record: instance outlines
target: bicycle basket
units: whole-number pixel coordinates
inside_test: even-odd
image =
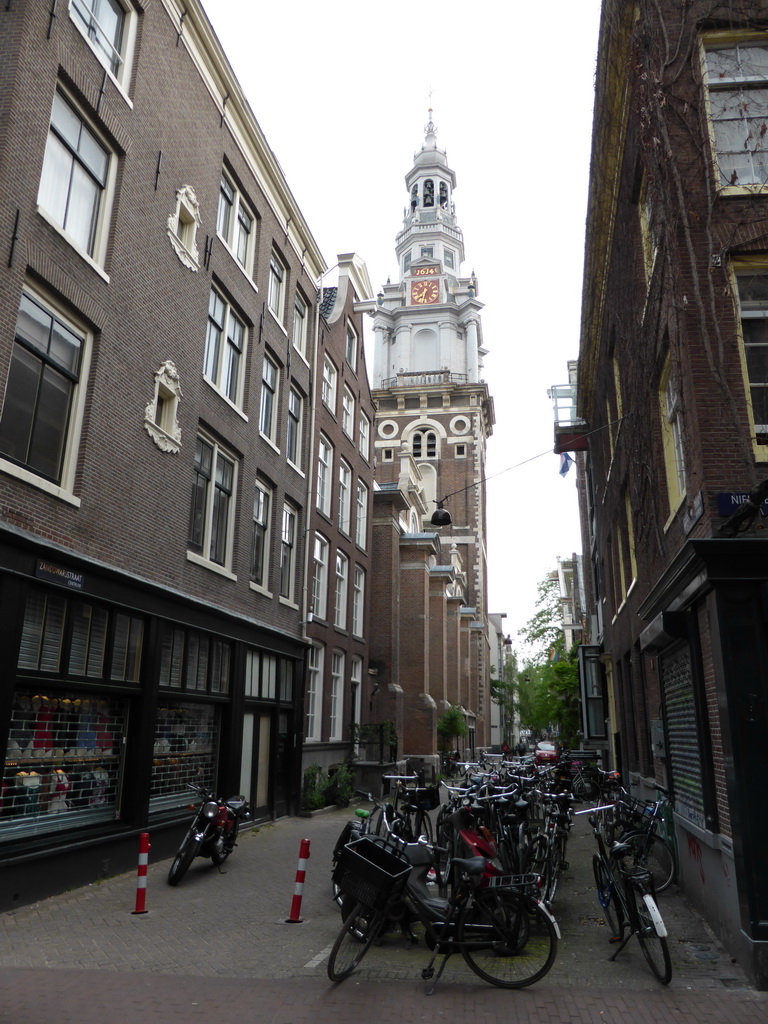
[[[372,910],[383,909],[389,902],[399,898],[405,886],[411,867],[398,848],[386,839],[373,836],[365,836],[343,848],[333,873],[333,882],[345,893],[358,900]]]
[[[440,795],[438,786],[418,787],[414,792],[413,798],[415,803],[420,809],[428,811],[435,809],[440,806]]]
[[[616,816],[619,822],[626,828],[634,827],[640,829],[647,828],[651,821],[657,817],[658,804],[652,801],[643,800],[632,797],[625,797],[619,802]]]

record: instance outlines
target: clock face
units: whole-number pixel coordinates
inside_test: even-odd
[[[414,304],[428,304],[437,302],[439,297],[439,283],[435,280],[419,280],[411,283],[411,302]]]

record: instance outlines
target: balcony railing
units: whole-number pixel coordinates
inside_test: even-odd
[[[586,436],[588,429],[586,422],[577,415],[577,386],[573,384],[550,387],[547,393],[553,403],[555,422],[555,452],[560,453],[571,451],[585,451],[587,447],[587,440]]]
[[[446,371],[416,372],[402,372],[393,377],[382,381],[381,388],[408,387],[419,387],[449,384],[462,384],[467,383],[469,377],[465,374],[457,374]]]

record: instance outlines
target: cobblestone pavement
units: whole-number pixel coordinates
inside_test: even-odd
[[[491,988],[470,972],[459,956],[451,959],[433,997],[427,997],[419,973],[430,957],[424,945],[409,950],[396,941],[371,949],[355,975],[337,987],[326,980],[327,957],[341,921],[330,896],[330,853],[349,812],[336,811],[309,819],[287,819],[241,835],[239,846],[221,873],[208,861],[196,860],[178,888],[166,885],[168,860],[150,865],[145,915],[133,915],[136,876],[129,873],[0,915],[0,1021],[71,1024],[195,1021],[222,1011],[233,1024],[250,1021],[292,1024],[355,1021],[388,1003],[398,1022],[441,1021],[465,1013],[481,1024],[513,1009],[515,1021],[619,1024],[649,1021],[745,1024],[768,1020],[768,993],[756,992],[697,915],[676,890],[658,898],[670,936],[673,976],[670,986],[661,987],[650,972],[634,939],[612,964],[606,959],[612,951],[591,881],[592,836],[581,817],[569,843],[569,867],[563,874],[554,908],[562,936],[555,965],[543,980],[529,989],[513,992]],[[312,842],[299,924],[288,923],[301,838]]]

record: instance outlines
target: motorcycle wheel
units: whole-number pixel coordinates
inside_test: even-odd
[[[178,884],[188,869],[199,849],[199,841],[195,840],[192,836],[188,836],[183,843],[176,855],[170,869],[168,877],[168,884],[174,886]]]
[[[236,819],[232,823],[232,828],[229,834],[217,837],[211,857],[213,864],[218,866],[224,863],[233,850],[236,843],[238,832],[238,823]]]

